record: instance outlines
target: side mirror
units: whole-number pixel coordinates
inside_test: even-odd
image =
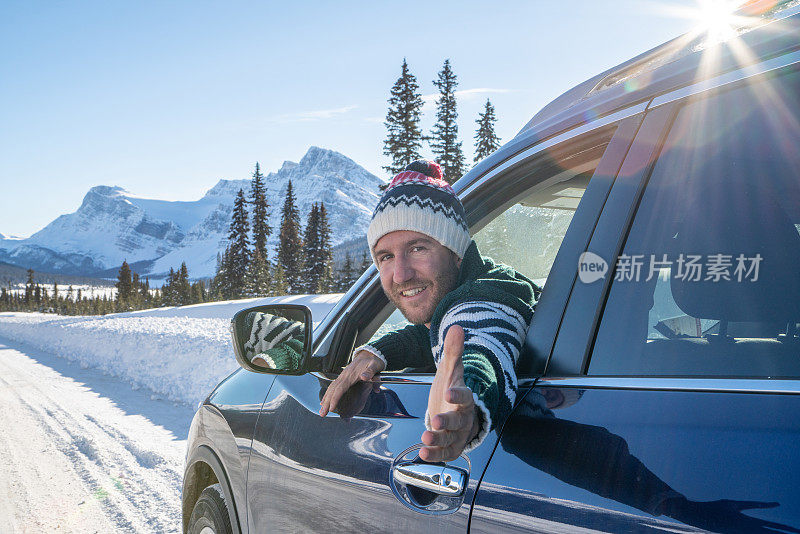
[[[309,308],[301,305],[283,304],[279,305],[266,305],[244,309],[236,313],[231,322],[231,330],[233,346],[237,361],[241,367],[251,371],[274,374],[286,374],[299,375],[307,373],[312,344],[312,316]]]

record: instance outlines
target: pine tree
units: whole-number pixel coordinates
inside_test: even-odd
[[[218,253],[217,258],[217,266],[216,273],[212,281],[212,293],[217,300],[229,298],[230,294],[230,286],[228,274],[228,267],[229,263],[228,259],[230,247],[226,247],[225,251],[221,254]]]
[[[456,77],[447,58],[444,63],[443,69],[439,72],[438,79],[433,82],[439,91],[439,96],[437,100],[437,120],[432,131],[431,142],[431,148],[442,168],[444,179],[452,185],[464,172],[465,163],[460,141],[458,141],[457,110],[455,92],[457,85]]]
[[[240,189],[235,200],[229,232],[230,247],[228,253],[228,261],[227,272],[230,294],[234,297],[239,297],[243,294],[250,257],[249,242],[249,223],[245,205],[246,201],[242,188]]]
[[[175,296],[176,278],[176,274],[173,267],[171,267],[165,282],[162,287],[163,304],[171,306],[177,305],[177,300]]]
[[[318,262],[320,258],[319,251],[319,209],[318,204],[314,203],[308,216],[303,242],[303,291],[307,293],[315,293],[320,281],[319,275]]]
[[[186,305],[191,303],[191,288],[189,280],[188,270],[185,262],[182,262],[180,269],[176,276],[176,284],[175,293],[178,306],[179,305]]]
[[[360,273],[358,274],[359,278],[370,266],[373,262],[371,258],[367,252],[363,252],[362,259],[360,269]]]
[[[141,298],[139,290],[141,284],[139,274],[133,271],[132,277],[132,281],[130,301],[131,304],[134,309],[141,309]],[[80,302],[82,299],[80,288],[78,291],[77,300]]]
[[[34,283],[34,270],[29,268],[27,271],[27,280],[25,288],[25,295],[24,300],[25,304],[29,304],[33,297],[35,281]]]
[[[277,263],[281,266],[288,294],[295,294],[303,290],[303,276],[301,272],[302,260],[302,241],[300,237],[300,216],[297,208],[291,180],[288,184],[286,195],[282,211],[277,259]]]
[[[410,71],[404,57],[401,69],[401,75],[392,87],[388,101],[389,107],[384,124],[387,129],[387,136],[384,142],[383,154],[391,158],[391,163],[383,168],[392,175],[400,172],[411,162],[421,158],[420,151],[422,146],[423,136],[419,125],[423,103],[416,78]]]
[[[318,236],[318,243],[319,257],[318,261],[319,279],[317,286],[315,289],[317,293],[326,293],[333,290],[333,275],[332,270],[333,258],[330,234],[331,232],[327,211],[323,202],[321,202],[319,209]]]
[[[333,290],[332,269],[332,254],[330,240],[330,226],[328,222],[327,211],[323,203],[318,204],[314,203],[312,207],[308,220],[304,237],[304,265],[303,269],[304,281],[304,290],[308,293],[324,293]]]
[[[251,182],[251,192],[250,200],[252,207],[252,220],[254,255],[258,251],[260,251],[264,259],[267,259],[266,243],[268,238],[271,233],[271,229],[268,223],[268,213],[269,205],[267,200],[263,174],[260,171],[260,167],[257,161]]]
[[[149,277],[146,277],[144,282],[141,287],[142,298],[146,305],[149,307],[153,300],[153,297],[150,290]]]
[[[191,285],[191,294],[190,303],[194,304],[199,303],[205,302],[206,298],[205,286],[203,281],[199,280]]]
[[[489,99],[487,99],[484,112],[479,114],[479,118],[476,121],[478,128],[474,137],[476,141],[474,162],[478,162],[488,156],[500,147],[500,140],[495,132],[495,126],[496,121],[495,110]]]
[[[355,279],[354,269],[351,257],[349,253],[346,253],[345,261],[342,268],[339,272],[336,287],[337,291],[342,292],[346,292],[352,284]]]
[[[264,257],[259,249],[254,250],[253,260],[250,263],[247,277],[246,294],[253,297],[264,297],[269,295],[270,291],[270,281],[269,264]]]
[[[117,302],[126,304],[130,301],[132,288],[132,282],[130,266],[124,260],[118,272],[118,282],[114,285],[117,289]]]
[[[285,275],[284,274],[283,268],[280,263],[277,263],[271,278],[271,288],[270,293],[275,296],[282,296],[288,294],[288,287]]]

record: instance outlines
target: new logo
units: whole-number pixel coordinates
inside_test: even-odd
[[[604,277],[608,271],[608,264],[603,258],[596,254],[588,251],[581,254],[579,258],[578,275],[581,282],[586,283],[591,283]]]

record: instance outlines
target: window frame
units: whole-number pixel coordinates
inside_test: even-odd
[[[464,204],[471,233],[477,232],[489,222],[552,175],[548,174],[536,180],[535,171],[541,172],[542,158],[550,150],[556,153],[570,154],[570,148],[594,140],[609,139],[606,147],[556,256],[547,285],[557,287],[545,291],[534,316],[540,315],[552,319],[541,322],[534,333],[531,327],[526,344],[536,352],[537,361],[541,358],[541,369],[536,373],[523,373],[519,376],[537,377],[543,373],[567,299],[572,281],[563,282],[559,266],[579,255],[585,236],[584,229],[594,227],[619,169],[643,119],[645,105],[628,108],[532,146],[510,157],[483,176],[469,182],[467,187],[454,189],[463,191],[459,196]],[[322,372],[334,377],[355,345],[353,337],[359,326],[363,325],[363,318],[380,313],[388,301],[382,293],[378,272],[372,265],[357,283],[358,290],[349,292],[345,297],[349,302],[336,310],[336,315],[317,330],[325,330],[315,344],[315,357],[323,359]],[[433,373],[387,373],[380,379],[385,382],[431,382]]]
[[[624,182],[619,181],[612,189],[609,202],[600,217],[595,234],[586,250],[597,253],[604,258],[617,258],[624,248],[643,195],[664,144],[680,111],[688,104],[709,98],[768,77],[778,77],[788,72],[800,71],[800,63],[793,53],[780,58],[784,62],[776,62],[777,57],[767,62],[770,69],[754,68],[749,71],[736,71],[738,76],[725,75],[724,83],[708,80],[655,98],[649,107],[642,126],[620,173],[630,173],[631,177]],[[609,275],[600,283],[573,285],[562,326],[557,335],[553,352],[545,377],[584,377],[588,379],[645,379],[649,381],[674,378],[669,376],[620,374],[589,376],[588,369],[600,324],[600,320],[608,298],[613,279],[613,265],[609,265]],[[723,380],[727,378],[708,375],[695,378],[678,378],[678,380]],[[763,376],[736,380],[764,380]],[[640,169],[632,174],[631,169]]]

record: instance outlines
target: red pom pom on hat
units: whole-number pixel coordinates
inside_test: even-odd
[[[405,171],[413,171],[418,172],[435,179],[443,179],[443,175],[440,164],[432,160],[427,160],[421,159],[413,162],[406,166]]]

